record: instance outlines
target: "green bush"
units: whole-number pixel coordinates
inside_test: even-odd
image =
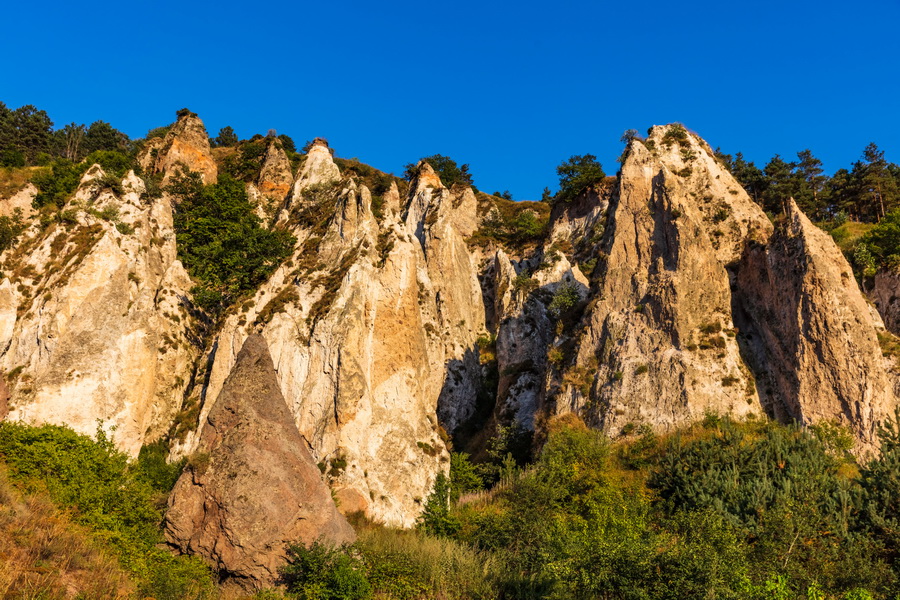
[[[557,167],[560,189],[554,198],[554,202],[569,202],[575,199],[588,188],[601,182],[606,177],[601,164],[592,153],[583,155],[574,155]]]
[[[287,588],[289,594],[301,600],[364,600],[372,597],[372,590],[365,573],[365,567],[354,546],[331,547],[316,540],[309,548],[302,545],[290,545],[287,550],[287,563],[280,569],[281,581]]]
[[[97,538],[113,549],[125,569],[135,577],[141,594],[161,600],[178,600],[186,598],[208,598],[214,587],[209,569],[196,558],[176,557],[157,546],[163,541],[159,526],[162,518],[159,495],[172,481],[172,473],[167,477],[160,476],[159,449],[149,451],[142,463],[130,464],[126,456],[116,450],[111,440],[98,426],[97,441],[64,427],[50,425],[32,427],[17,423],[0,422],[0,458],[7,466],[11,480],[29,492],[45,491],[56,504],[73,511],[75,521],[88,527]],[[148,459],[155,452],[157,459]]]

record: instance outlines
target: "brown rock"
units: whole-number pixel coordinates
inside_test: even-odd
[[[334,501],[297,429],[279,388],[273,363],[264,338],[252,334],[244,344],[236,363],[204,425],[196,454],[176,485],[170,498],[166,526],[167,540],[183,552],[200,555],[213,564],[226,579],[247,590],[273,584],[287,544],[296,542],[307,544],[319,539],[336,544],[352,541],[356,536],[348,523],[337,511]]]

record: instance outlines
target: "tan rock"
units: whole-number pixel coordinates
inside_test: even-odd
[[[163,185],[184,169],[199,173],[205,184],[215,183],[217,179],[217,168],[212,156],[208,135],[203,122],[194,113],[187,113],[179,117],[176,122],[161,141],[155,138],[147,143],[138,159],[139,164],[149,173],[163,173]]]
[[[353,530],[339,513],[281,394],[273,363],[264,339],[258,335],[248,337],[222,390],[202,429],[197,452],[173,489],[166,518],[166,539],[182,552],[198,555],[210,562],[227,582],[248,590],[260,589],[274,584],[278,576],[278,567],[284,564],[286,545],[297,543],[308,545],[317,540],[332,544],[351,542],[355,537]]]
[[[14,194],[9,198],[0,198],[0,216],[14,217],[17,213],[24,219],[28,219],[34,216],[35,212],[33,208],[32,204],[38,192],[37,186],[29,182],[21,189]]]
[[[900,334],[900,273],[892,269],[882,269],[876,274],[874,285],[869,293],[881,317],[886,328],[894,334]]]
[[[122,197],[99,185],[104,172],[94,164],[66,209],[76,215],[77,222],[67,227],[32,225],[22,236],[20,243],[0,256],[7,279],[0,283],[0,365],[7,372],[17,372],[10,389],[10,418],[36,423],[65,424],[82,433],[93,435],[100,419],[119,447],[135,457],[144,442],[157,439],[167,431],[181,405],[197,351],[190,342],[188,290],[193,286],[176,256],[170,199],[163,197],[148,203],[142,199],[143,182],[131,173],[122,181]],[[116,223],[96,215],[117,213]]]
[[[585,315],[586,325],[574,365],[567,368],[558,409],[581,408],[593,423],[614,434],[630,423],[667,428],[701,418],[706,411],[744,415],[761,412],[751,373],[745,367],[734,333],[731,312],[730,276],[726,268],[740,253],[750,227],[765,229],[766,218],[728,173],[711,156],[707,146],[688,133],[683,146],[665,147],[665,130],[656,127],[647,142],[633,141],[628,149],[609,217],[605,263],[599,288]],[[707,202],[701,195],[715,190],[723,194]],[[719,217],[708,206],[713,204],[722,208]]]
[[[851,428],[865,449],[875,446],[877,424],[891,413],[896,402],[891,379],[886,372],[871,313],[846,260],[830,236],[812,224],[791,199],[785,221],[776,231],[767,247],[753,246],[738,275],[738,284],[755,355],[764,374],[761,383],[769,404],[776,415],[795,419],[805,424],[833,421]]]

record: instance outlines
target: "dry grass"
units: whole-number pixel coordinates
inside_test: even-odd
[[[854,247],[859,239],[868,233],[874,226],[873,224],[863,223],[851,221],[847,222],[831,230],[830,233],[835,242],[845,254],[852,253]]]
[[[47,170],[47,167],[23,167],[19,168],[5,167],[0,167],[0,198],[9,198],[25,186],[36,173],[43,170]]]
[[[57,600],[81,598],[95,600],[131,598],[133,586],[114,558],[98,547],[83,528],[71,522],[66,515],[58,511],[50,501],[42,496],[22,497],[9,483],[4,472],[0,472],[0,598],[7,600]]]

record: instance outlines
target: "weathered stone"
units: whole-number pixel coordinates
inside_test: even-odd
[[[199,173],[204,183],[215,183],[217,179],[217,168],[212,156],[208,135],[202,121],[194,113],[185,113],[179,117],[163,139],[153,138],[144,148],[138,158],[139,163],[145,171],[152,174],[163,173],[163,184],[168,183],[171,179],[185,169]]]
[[[196,453],[173,489],[166,518],[166,539],[182,552],[198,555],[210,562],[227,582],[250,590],[274,585],[279,567],[284,564],[286,546],[293,543],[308,545],[317,540],[334,545],[353,541],[355,533],[337,509],[282,396],[271,357],[263,336],[252,335],[247,338],[231,372],[203,426]]]
[[[36,423],[63,423],[82,433],[93,435],[100,419],[120,448],[135,456],[144,442],[155,440],[168,430],[181,404],[197,352],[189,341],[188,315],[190,280],[176,256],[171,201],[165,196],[146,203],[142,197],[144,183],[131,172],[122,182],[123,194],[119,196],[95,184],[104,174],[96,164],[87,171],[71,203],[64,208],[78,216],[76,225],[44,228],[37,222],[24,232],[18,245],[1,256],[6,278],[0,285],[0,367],[17,375],[10,380],[10,418]],[[117,212],[118,224],[96,216],[106,212]]]
[[[895,403],[892,380],[886,371],[871,312],[855,280],[850,266],[830,236],[812,224],[791,199],[785,221],[775,232],[768,245],[751,247],[737,279],[751,343],[761,376],[760,382],[772,412],[777,416],[791,418],[805,424],[832,421],[849,427],[856,435],[864,449],[875,447],[877,424],[890,414]]]

